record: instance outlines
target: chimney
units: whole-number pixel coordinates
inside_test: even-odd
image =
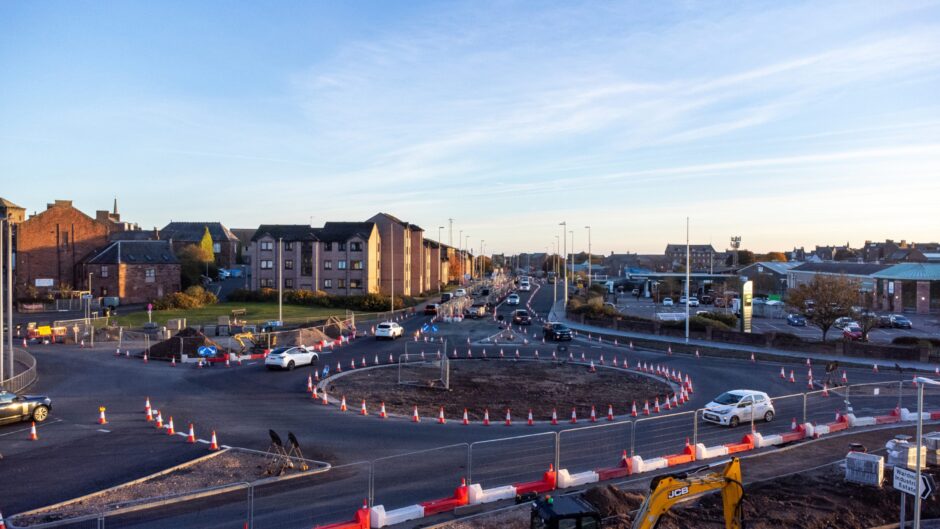
[[[160,236],[159,229],[156,227],[154,227],[153,230],[153,234],[154,240],[160,240]]]

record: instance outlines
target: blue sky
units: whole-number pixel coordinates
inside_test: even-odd
[[[940,5],[936,2],[309,2],[0,2],[0,195],[34,211],[55,198],[71,199],[86,212],[107,208],[117,195],[124,218],[150,228],[174,220],[219,220],[231,227],[364,219],[381,210],[422,225],[433,238],[450,217],[476,248],[484,238],[487,251],[543,251],[552,245],[563,219],[574,231],[576,250],[586,249],[587,225],[592,225],[593,252],[662,252],[666,243],[684,241],[686,215],[691,217],[692,239],[725,248],[730,235],[742,235],[745,246],[759,251],[869,239],[940,240]]]

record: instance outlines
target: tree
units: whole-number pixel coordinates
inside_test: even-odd
[[[777,252],[770,252],[766,254],[754,257],[757,261],[778,262],[788,262],[788,258],[784,252],[775,251]]]
[[[208,254],[208,259],[204,250],[201,246],[193,245],[189,245],[177,252],[177,257],[181,265],[181,282],[183,289],[188,287],[201,285],[200,277],[206,272],[207,266],[212,262],[213,258],[212,253]]]
[[[802,284],[788,291],[786,301],[789,306],[805,314],[808,322],[822,330],[823,334],[823,341],[825,341],[829,330],[838,318],[852,315],[852,306],[857,303],[859,296],[859,281],[849,279],[844,276],[833,276],[816,274],[809,283]]]
[[[755,257],[754,253],[748,250],[737,250],[737,264],[740,266],[746,266],[755,262]],[[726,261],[726,265],[730,266],[734,266],[734,253],[735,252],[731,251]]]
[[[214,261],[214,247],[212,238],[209,230],[207,226],[204,229],[204,233],[200,242],[199,247],[202,251],[205,262]]]

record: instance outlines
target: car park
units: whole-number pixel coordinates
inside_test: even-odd
[[[863,339],[864,334],[861,327],[856,323],[851,323],[843,328],[843,339],[850,341],[859,341]]]
[[[805,327],[807,323],[806,318],[802,315],[795,313],[789,313],[786,319],[788,325],[792,326],[801,327]]]
[[[548,322],[543,328],[543,338],[555,341],[568,341],[572,340],[572,333],[571,329],[562,323],[556,322]]]
[[[737,427],[740,423],[761,420],[768,422],[772,421],[775,415],[775,409],[769,396],[765,392],[743,389],[738,389],[723,393],[714,399],[705,406],[702,414],[703,420],[716,424],[733,427]]]
[[[521,325],[531,325],[531,317],[527,311],[523,309],[513,311],[512,320],[514,324]]]
[[[424,314],[427,315],[435,315],[438,313],[439,305],[435,303],[430,303],[425,306],[424,310]]]
[[[15,393],[4,391],[0,391],[0,424],[24,421],[30,421],[41,422],[45,421],[48,417],[52,407],[51,400],[48,396],[38,395],[16,395]]]
[[[663,298],[662,302],[663,306],[672,306],[674,305],[673,300],[671,297],[665,297],[667,298]]]
[[[506,300],[507,305],[519,305],[520,303],[520,298],[518,294],[513,293],[508,296]]]
[[[403,336],[404,329],[396,322],[384,322],[377,325],[375,335],[376,339],[380,339],[385,338],[394,340]]]
[[[890,316],[890,320],[893,328],[912,329],[912,321],[908,318],[902,315],[895,314]]]
[[[299,366],[306,365],[315,366],[319,358],[318,353],[307,347],[302,345],[291,347],[279,347],[272,350],[265,358],[264,365],[269,369],[282,369],[291,370]]]

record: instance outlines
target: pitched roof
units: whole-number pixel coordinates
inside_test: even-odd
[[[154,230],[126,230],[109,233],[109,240],[113,242],[118,240],[125,241],[136,241],[159,240],[158,235],[154,233]]]
[[[0,197],[0,207],[7,208],[26,209],[4,198]]]
[[[801,272],[812,272],[833,274],[856,275],[860,275],[865,276],[872,275],[889,267],[890,265],[863,263],[841,262],[807,262],[793,268],[790,270]]]
[[[219,222],[171,222],[161,230],[161,238],[166,239],[171,239],[175,241],[198,243],[202,240],[205,228],[208,227],[213,242],[232,241],[236,241],[237,237],[227,228]]]
[[[249,245],[257,229],[247,228],[233,228],[229,230],[238,238],[238,239],[241,244],[245,246]]]
[[[179,262],[173,252],[168,239],[158,241],[119,241],[113,242],[90,258],[87,262],[91,264],[178,264]]]
[[[872,274],[874,278],[894,280],[927,281],[940,281],[940,263],[903,263],[891,266],[879,272]]]
[[[343,242],[355,237],[358,237],[368,241],[375,227],[375,222],[326,222],[323,227],[316,229],[316,235],[322,242]]]
[[[761,261],[744,267],[739,270],[739,274],[748,269],[760,266],[767,268],[779,275],[786,275],[787,271],[804,263],[800,262],[789,262],[771,261],[767,262]]]
[[[717,253],[712,244],[690,244],[690,251],[695,252],[708,252]],[[685,252],[686,248],[686,244],[667,244],[665,253]]]
[[[367,220],[372,221],[377,217],[382,216],[393,222],[398,224],[405,228],[417,231],[425,231],[420,227],[402,220],[395,216],[384,212],[380,212]]]
[[[255,241],[266,236],[270,236],[274,239],[282,239],[286,241],[314,241],[318,240],[316,229],[308,225],[266,225],[262,224],[254,233],[250,240]]]

